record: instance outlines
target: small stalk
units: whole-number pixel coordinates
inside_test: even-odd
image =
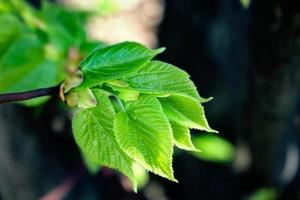
[[[0,94],[0,104],[5,103],[21,101],[27,100],[39,97],[46,96],[59,96],[60,86],[60,85],[56,86],[47,88],[43,88],[30,91],[16,93],[12,93]]]

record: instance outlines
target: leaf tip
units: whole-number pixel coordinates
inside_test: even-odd
[[[171,179],[170,180],[176,183],[180,183],[179,182],[175,177],[171,177],[173,178]]]
[[[211,129],[207,132],[219,134],[219,131],[212,129]]]
[[[166,47],[162,47],[157,49],[154,51],[158,54],[163,53],[166,49]]]
[[[206,103],[214,99],[215,98],[211,97],[206,98],[200,97],[200,103]]]

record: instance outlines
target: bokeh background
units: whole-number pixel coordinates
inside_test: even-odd
[[[53,98],[42,106],[31,107],[15,104],[0,105],[0,199],[9,200],[19,199],[64,200],[114,200],[137,199],[154,200],[243,199],[247,200],[300,199],[299,146],[300,125],[299,111],[300,75],[300,4],[295,0],[126,0],[58,0],[50,2],[72,9],[93,13],[86,21],[84,27],[90,39],[105,44],[111,44],[127,40],[136,41],[152,48],[163,46],[168,48],[158,59],[169,62],[187,71],[203,97],[214,97],[213,101],[205,104],[207,118],[213,128],[219,131],[219,135],[192,131],[194,145],[203,151],[199,153],[188,153],[176,150],[174,161],[175,176],[180,183],[173,183],[140,170],[139,193],[132,192],[125,177],[107,168],[103,168],[95,175],[91,175],[85,168],[71,132],[70,121],[73,114]],[[28,3],[36,9],[40,8],[41,4],[40,0],[29,0]],[[0,29],[6,29],[5,24]]]

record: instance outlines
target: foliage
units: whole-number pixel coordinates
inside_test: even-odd
[[[0,28],[0,33],[1,37],[0,42],[0,92],[18,92],[56,85],[65,79],[65,68],[69,68],[77,65],[80,59],[85,56],[92,50],[98,46],[103,46],[100,42],[96,43],[87,39],[84,27],[85,20],[88,14],[83,12],[70,10],[42,0],[42,7],[38,10],[32,7],[24,1],[14,0],[0,0],[0,25],[5,28]],[[44,100],[32,100],[29,105],[38,105],[44,102]]]
[[[190,151],[198,151],[191,141],[189,129],[196,129],[209,132],[217,132],[209,127],[202,104],[210,100],[200,97],[195,86],[186,72],[170,64],[153,60],[156,55],[163,52],[164,48],[153,50],[134,42],[125,42],[106,47],[101,43],[96,43],[87,39],[84,26],[87,13],[69,10],[43,1],[41,9],[37,10],[23,1],[13,0],[6,1],[2,0],[0,4],[0,24],[6,28],[0,30],[0,92],[15,92],[29,90],[61,84],[63,93],[61,98],[70,106],[76,108],[72,125],[75,139],[90,170],[94,173],[100,165],[117,169],[129,177],[135,190],[140,176],[135,169],[139,166],[156,174],[176,182],[173,172],[172,166],[173,146]],[[46,101],[44,98],[27,102],[27,105],[38,105]],[[85,56],[77,68],[78,62]],[[64,69],[68,69],[66,74]]]
[[[83,75],[82,84],[71,89],[66,95],[67,101],[72,102],[72,106],[76,105],[81,108],[75,114],[73,122],[73,128],[75,140],[86,156],[95,163],[118,169],[129,177],[135,186],[136,182],[133,166],[137,163],[147,170],[176,182],[177,181],[173,175],[172,163],[173,145],[186,150],[198,151],[192,143],[189,132],[190,128],[211,132],[217,132],[210,128],[206,120],[203,107],[201,103],[207,100],[200,97],[193,83],[186,72],[172,65],[158,61],[152,61],[153,57],[162,51],[162,49],[152,50],[134,42],[124,42],[96,50],[81,62],[80,69]],[[90,90],[94,95],[79,95],[84,90]],[[82,107],[82,102],[96,102],[88,107]]]
[[[191,152],[192,155],[196,156],[196,157],[207,161],[220,163],[223,164],[229,163],[233,161],[235,152],[235,148],[234,148],[233,144],[222,138],[212,134],[207,134],[203,135],[199,135],[195,136],[192,140],[196,148],[201,149],[201,152]]]
[[[252,0],[240,0],[240,2],[244,9],[248,9],[250,7],[251,1]]]

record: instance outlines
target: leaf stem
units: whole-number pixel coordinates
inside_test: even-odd
[[[60,89],[60,85],[58,85],[56,86],[47,88],[43,88],[30,91],[16,93],[12,93],[0,94],[0,104],[5,103],[21,101],[30,99],[43,96],[59,96]]]

